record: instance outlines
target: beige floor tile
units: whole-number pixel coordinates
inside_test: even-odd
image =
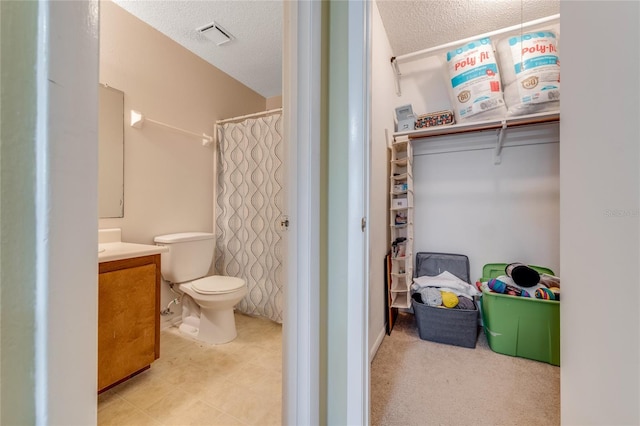
[[[161,357],[152,364],[150,369],[100,395],[98,425],[114,424],[131,425],[159,424],[216,426],[279,425],[281,421],[281,366],[282,362],[281,335],[281,326],[271,321],[239,314],[235,314],[239,337],[232,342],[222,345],[205,345],[181,335],[175,326],[161,332]]]
[[[262,413],[257,413],[257,416],[254,421],[253,425],[268,426],[282,426],[282,421],[281,410],[282,412],[281,404],[274,404],[266,407],[266,410]]]
[[[203,401],[236,418],[248,425],[280,424],[282,401],[280,389],[278,389],[277,394],[265,395],[259,394],[248,387],[229,382],[225,388],[216,389],[212,390],[203,396]]]
[[[251,362],[261,367],[264,371],[271,372],[276,372],[281,375],[282,373],[282,356],[280,350],[272,349],[264,349],[260,355],[255,357]]]
[[[251,388],[253,384],[257,382],[261,382],[266,381],[265,377],[267,373],[263,367],[252,363],[253,362],[246,362],[242,364],[242,368],[237,371],[233,376],[228,377],[228,380],[237,385],[244,386]]]
[[[180,353],[185,347],[189,345],[191,341],[187,338],[181,335],[177,327],[171,327],[166,329],[161,332],[160,345],[160,356],[172,355],[175,353]]]
[[[234,340],[234,341],[224,344],[216,346],[216,350],[220,353],[227,355],[236,355],[243,352],[247,344],[250,344],[250,342],[243,342],[237,339]]]
[[[98,410],[98,424],[102,426],[154,426],[161,425],[161,423],[155,420],[131,404],[126,401],[122,401],[119,403],[114,403]]]
[[[218,420],[223,413],[201,401],[196,400],[191,402],[188,406],[167,416],[163,422],[165,425],[186,426],[209,426],[218,424]]]
[[[240,362],[252,362],[257,359],[264,355],[265,349],[256,343],[247,343],[243,348],[243,350],[237,354],[235,359]]]
[[[154,377],[158,377],[171,384],[178,385],[184,382],[189,376],[190,371],[194,368],[181,357],[177,355],[172,355],[170,356],[161,357],[152,364],[149,373]]]
[[[228,404],[232,403],[235,399],[239,399],[243,397],[243,392],[247,392],[247,389],[243,387],[239,387],[232,382],[226,379],[215,386],[210,386],[201,392],[198,396],[199,399],[216,408],[220,409],[221,411],[228,412],[225,408]]]
[[[282,378],[281,374],[273,372],[268,372],[261,376],[260,376],[259,380],[255,380],[247,385],[255,392],[261,395],[277,396],[278,402],[281,401],[282,389]]]
[[[189,361],[198,368],[202,370],[206,370],[223,375],[230,375],[236,373],[241,367],[241,363],[243,360],[239,358],[237,354],[225,354],[215,350],[193,350],[189,355]]]
[[[98,395],[98,400],[97,398],[98,406],[98,410],[101,410],[113,403],[121,403],[122,399],[117,393],[114,387]]]
[[[210,426],[245,426],[247,425],[234,417],[225,413],[221,413],[219,417],[218,416]]]
[[[192,370],[184,377],[187,379],[178,385],[180,389],[184,391],[193,397],[199,398],[201,394],[206,393],[214,389],[223,388],[227,385],[228,376],[223,374],[218,374],[217,372],[209,370],[200,370],[196,367],[192,365]]]
[[[116,390],[118,395],[138,408],[145,409],[152,405],[169,394],[176,389],[174,385],[166,381],[162,377],[153,374],[155,373],[147,369],[147,371],[119,385]]]
[[[277,417],[281,410],[281,404],[277,403],[266,395],[260,395],[256,393],[246,393],[243,399],[235,401],[233,408],[228,408],[228,413],[239,419],[249,425],[255,425],[280,424],[280,419]]]
[[[164,420],[187,409],[197,401],[193,396],[181,390],[176,390],[159,400],[143,411],[153,418],[164,423]]]

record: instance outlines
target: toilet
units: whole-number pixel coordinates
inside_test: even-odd
[[[215,275],[207,276],[213,257],[215,245],[215,235],[210,233],[196,232],[186,232],[157,236],[154,240],[155,244],[167,247],[169,251],[161,254],[161,272],[163,279],[171,284],[179,284],[178,289],[183,293],[182,302],[183,306],[180,332],[199,341],[211,344],[220,344],[230,342],[237,337],[234,314],[234,307],[248,292],[246,282],[239,278]]]

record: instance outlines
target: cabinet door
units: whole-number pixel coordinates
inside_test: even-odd
[[[99,277],[98,387],[100,390],[150,365],[156,359],[156,264],[149,264],[130,268],[101,273]]]

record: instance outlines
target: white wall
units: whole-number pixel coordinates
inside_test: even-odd
[[[639,120],[640,74],[640,2],[571,2],[561,2],[561,25],[563,33],[560,166],[561,170],[561,252],[563,296],[561,308],[561,422],[566,425],[640,425],[640,297],[638,273],[639,268],[640,134]],[[613,110],[616,115],[614,121],[604,120]]]
[[[393,82],[393,73],[389,62],[392,52],[377,7],[377,3],[372,2],[371,83],[371,144],[369,225],[370,233],[369,255],[370,259],[369,284],[369,296],[370,300],[369,311],[369,334],[370,356],[372,360],[385,334],[385,309],[386,291],[384,271],[384,260],[389,247],[388,205],[389,195],[387,190],[388,182],[388,155],[386,130],[390,138],[394,130],[393,111],[389,106],[395,96]]]
[[[415,199],[414,251],[455,253],[468,255],[470,263],[470,274],[472,282],[481,277],[483,264],[520,262],[547,267],[559,275],[559,170],[558,125],[548,127],[546,132],[530,132],[530,137],[542,142],[556,142],[503,148],[501,165],[494,165],[494,148],[444,153],[428,153],[428,142],[414,143],[414,158],[413,167]],[[497,137],[495,131],[467,137],[469,146],[495,145]],[[442,144],[453,143],[462,137],[454,136],[439,140]],[[509,137],[517,134],[509,129]]]

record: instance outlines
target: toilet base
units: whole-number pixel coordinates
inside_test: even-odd
[[[234,313],[233,309],[219,310],[207,310],[201,309],[199,318],[195,316],[189,316],[183,319],[182,323],[179,327],[179,331],[183,334],[189,337],[204,343],[213,344],[223,344],[233,341],[237,336]]]

